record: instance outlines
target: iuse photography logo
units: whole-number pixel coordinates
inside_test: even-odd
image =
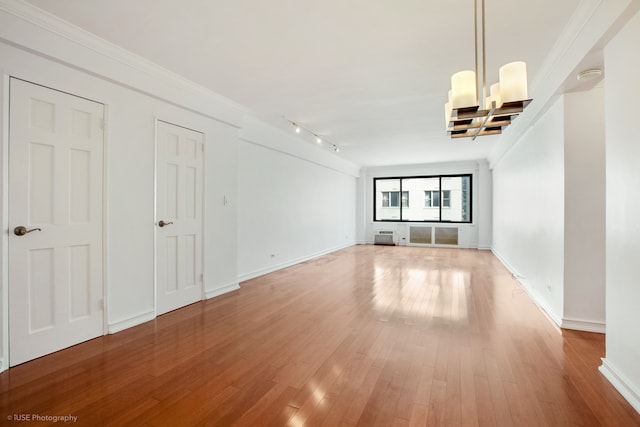
[[[20,422],[31,422],[36,421],[54,423],[66,423],[70,422],[73,423],[77,422],[78,417],[73,415],[57,415],[35,414],[11,414],[7,416],[7,421]]]

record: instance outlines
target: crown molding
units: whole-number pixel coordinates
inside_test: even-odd
[[[33,5],[22,0],[0,0],[0,15],[3,13],[14,18],[9,25],[0,25],[0,37],[13,45],[71,66],[154,97],[176,104],[176,90],[186,95],[186,99],[178,99],[178,105],[235,127],[242,126],[242,118],[247,111],[246,107],[215,92],[120,47]],[[102,67],[86,58],[97,56],[109,63],[110,67]],[[34,27],[50,37],[41,37],[33,36],[31,31]],[[138,76],[129,78],[132,69]],[[68,47],[74,48],[70,53]],[[86,55],[78,55],[79,51]]]
[[[298,158],[355,178],[360,177],[360,166],[330,151],[320,147],[316,144],[305,142],[285,131],[250,114],[246,114],[242,128],[239,132],[239,139],[248,143],[254,144]]]
[[[496,166],[512,148],[516,146],[530,127],[538,121],[555,100],[565,80],[588,53],[598,46],[634,0],[583,0],[578,7],[547,57],[531,86],[530,94],[533,94],[534,101],[503,134],[499,139],[488,157],[492,169]]]

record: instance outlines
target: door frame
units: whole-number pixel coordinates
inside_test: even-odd
[[[102,164],[103,168],[102,185],[102,295],[103,319],[102,336],[106,335],[108,331],[108,279],[107,269],[108,251],[107,238],[108,210],[107,185],[108,167],[109,117],[109,104],[91,98],[56,88],[54,84],[36,83],[27,78],[22,78],[15,74],[10,74],[5,71],[1,74],[2,80],[0,87],[0,154],[1,158],[0,167],[1,196],[0,201],[2,232],[0,251],[0,300],[0,317],[2,324],[0,331],[1,336],[0,351],[0,372],[7,370],[10,366],[9,343],[10,326],[9,321],[9,226],[9,137],[10,115],[10,89],[11,79],[19,80],[24,82],[98,103],[103,105],[103,111]]]
[[[153,238],[153,282],[154,304],[154,318],[158,317],[158,252],[157,248],[158,232],[157,222],[159,221],[157,209],[158,189],[158,150],[159,144],[158,123],[160,122],[198,133],[202,135],[203,148],[202,155],[202,200],[201,243],[202,287],[201,291],[200,302],[206,299],[205,283],[206,279],[205,248],[206,220],[205,222],[206,212],[206,178],[206,133],[188,126],[178,124],[173,121],[164,119],[154,116],[154,167],[153,188],[154,194],[153,217],[153,221],[152,225],[154,229]]]

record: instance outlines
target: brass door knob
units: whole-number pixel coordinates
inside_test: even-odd
[[[158,224],[160,228],[161,227],[164,227],[168,225],[173,224],[173,222],[165,222],[164,220],[160,220]]]

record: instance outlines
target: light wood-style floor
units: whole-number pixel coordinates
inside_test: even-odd
[[[5,419],[16,414],[71,415],[78,417],[74,425],[205,426],[433,426],[640,426],[640,417],[596,370],[605,351],[603,335],[558,330],[541,312],[491,253],[471,250],[369,246],[356,246],[240,284],[241,290],[169,313],[152,322],[112,335],[103,337],[13,368],[0,375],[0,425],[27,425]]]

